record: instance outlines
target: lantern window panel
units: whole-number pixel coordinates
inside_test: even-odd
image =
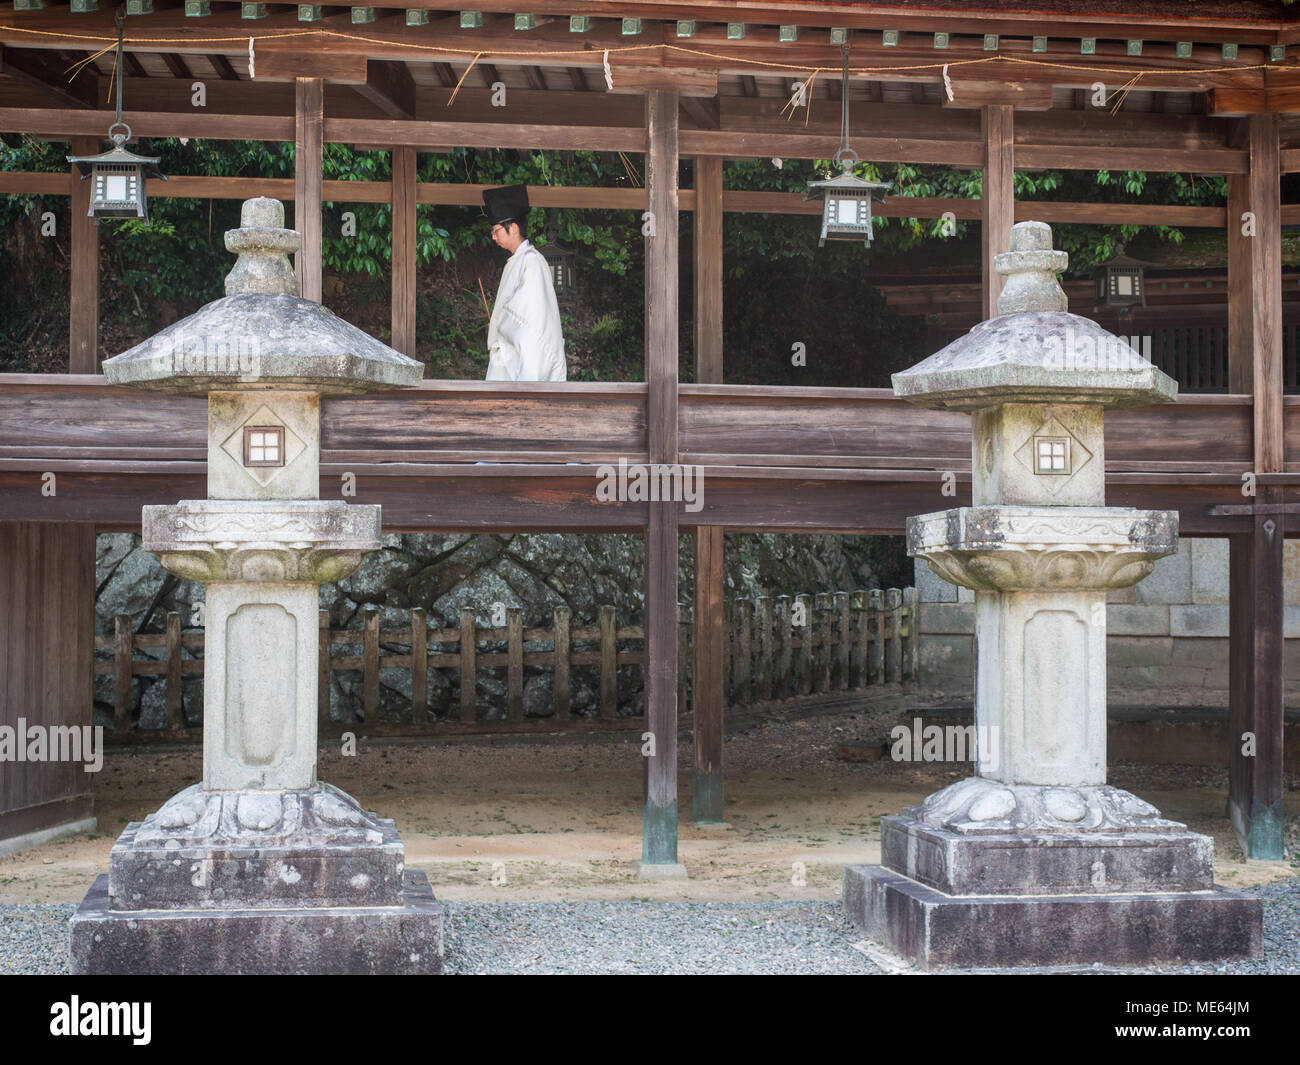
[[[1035,473],[1042,475],[1067,475],[1071,472],[1069,439],[1065,437],[1051,437],[1041,436],[1034,439]]]
[[[284,452],[284,428],[279,426],[249,426],[244,428],[244,466],[249,467],[281,467],[285,465]]]

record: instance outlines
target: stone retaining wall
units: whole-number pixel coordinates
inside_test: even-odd
[[[1158,560],[1151,575],[1135,586],[1110,594],[1107,613],[1108,688],[1113,697],[1128,692],[1183,689],[1211,700],[1219,693],[1226,704],[1228,685],[1228,541],[1224,539],[1182,538],[1177,554]],[[957,692],[970,692],[973,679],[974,592],[945,582],[919,560],[914,567],[920,605],[920,676],[923,684]],[[1286,668],[1287,695],[1300,697],[1300,649],[1294,641],[1300,640],[1300,541],[1287,540],[1284,547]]]

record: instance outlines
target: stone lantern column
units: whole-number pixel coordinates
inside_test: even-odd
[[[362,333],[315,302],[301,299],[288,254],[299,248],[299,234],[283,228],[283,206],[273,199],[252,199],[243,204],[242,228],[226,233],[226,247],[240,256],[226,283],[226,296],[104,364],[108,382],[174,393],[208,396],[208,499],[143,508],[143,542],[173,574],[205,584],[203,780],[174,796],[142,822],[129,824],[111,851],[109,874],[98,879],[72,921],[72,958],[75,973],[296,973],[439,972],[442,959],[442,915],[423,873],[404,868],[404,849],[393,822],[363,810],[349,795],[316,779],[319,586],[348,576],[380,542],[380,508],[319,499],[320,397],[415,385],[423,366]]]
[[[1027,221],[1013,226],[1010,252],[996,256],[996,269],[1008,276],[995,317],[892,380],[896,394],[922,406],[972,413],[972,506],[910,518],[907,531],[909,555],[925,558],[939,576],[976,591],[976,775],[931,795],[923,805],[881,820],[882,865],[845,867],[845,907],[866,933],[923,967],[1129,963],[1248,956],[1260,950],[1263,904],[1212,884],[1212,841],[1162,817],[1151,804],[1106,783],[1106,594],[1145,578],[1158,558],[1177,550],[1177,513],[1105,506],[1104,409],[1175,400],[1177,384],[1096,323],[1066,311],[1066,298],[1055,277],[1068,265],[1066,253],[1052,250],[1049,226]]]

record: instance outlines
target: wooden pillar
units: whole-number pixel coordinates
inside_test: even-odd
[[[320,302],[322,297],[322,216],[323,114],[323,81],[319,78],[297,78],[295,110],[295,198],[294,227],[302,238],[301,250],[295,255],[295,267],[303,298]]]
[[[1003,279],[994,268],[995,255],[1009,250],[1011,226],[1014,222],[1014,112],[1012,104],[993,104],[982,107],[982,126],[985,150],[981,207],[982,281],[982,318],[987,319],[997,316],[997,301],[1002,289]]]
[[[725,823],[723,730],[725,706],[723,655],[725,637],[723,599],[725,539],[722,526],[698,526],[695,531],[695,637],[692,690],[695,757],[693,784],[693,819],[700,824]],[[696,382],[723,384],[723,262],[722,157],[704,156],[695,158],[694,284]]]
[[[655,754],[643,758],[645,769],[642,876],[682,873],[677,857],[677,690],[678,502],[648,502],[645,574],[645,637],[646,731],[654,734]],[[676,92],[654,90],[646,95],[648,148],[646,162],[647,207],[653,223],[653,235],[646,235],[645,276],[645,307],[648,453],[650,463],[676,463],[677,459],[678,326],[678,100]]]
[[[1242,234],[1243,219],[1251,212],[1249,174],[1228,175],[1227,216],[1226,236],[1228,256],[1228,391],[1234,394],[1248,394],[1252,392],[1253,369],[1253,338],[1252,274],[1253,238]]]
[[[69,372],[75,374],[96,374],[98,370],[99,279],[98,273],[99,228],[88,214],[91,198],[92,180],[81,180],[78,169],[73,165],[70,215],[70,294]],[[98,137],[74,137],[71,142],[72,154],[81,156],[97,154],[101,150]]]
[[[90,524],[43,522],[0,522],[0,673],[0,725],[16,728],[21,718],[28,727],[92,726],[92,687],[95,579],[95,534]],[[95,774],[86,772],[84,761],[5,762],[0,768],[0,855],[69,831],[93,831],[91,784]]]
[[[416,354],[416,279],[417,269],[416,236],[417,223],[416,202],[417,153],[414,147],[400,146],[392,150],[392,332],[391,347],[413,358]]]
[[[1229,814],[1248,858],[1277,860],[1283,858],[1283,728],[1284,514],[1270,512],[1272,505],[1284,502],[1281,488],[1261,486],[1256,492],[1252,532],[1230,537],[1230,753]],[[1255,115],[1245,119],[1249,150],[1249,173],[1229,186],[1229,388],[1250,392],[1253,398],[1254,466],[1256,473],[1276,473],[1284,469],[1281,285],[1281,231],[1279,129],[1277,115]],[[1253,237],[1241,234],[1243,212],[1252,212]]]

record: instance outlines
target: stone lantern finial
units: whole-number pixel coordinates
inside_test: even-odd
[[[299,295],[299,282],[287,254],[301,250],[301,237],[297,232],[284,228],[284,208],[281,202],[271,198],[259,197],[246,200],[241,209],[241,228],[225,232],[226,249],[238,254],[239,258],[224,283],[227,296],[247,293]]]
[[[1067,311],[1067,297],[1055,277],[1069,265],[1067,252],[1053,250],[1051,227],[1043,222],[1025,221],[1014,224],[1011,231],[1010,251],[995,256],[995,270],[1008,277],[998,300],[998,316],[1033,311]]]

